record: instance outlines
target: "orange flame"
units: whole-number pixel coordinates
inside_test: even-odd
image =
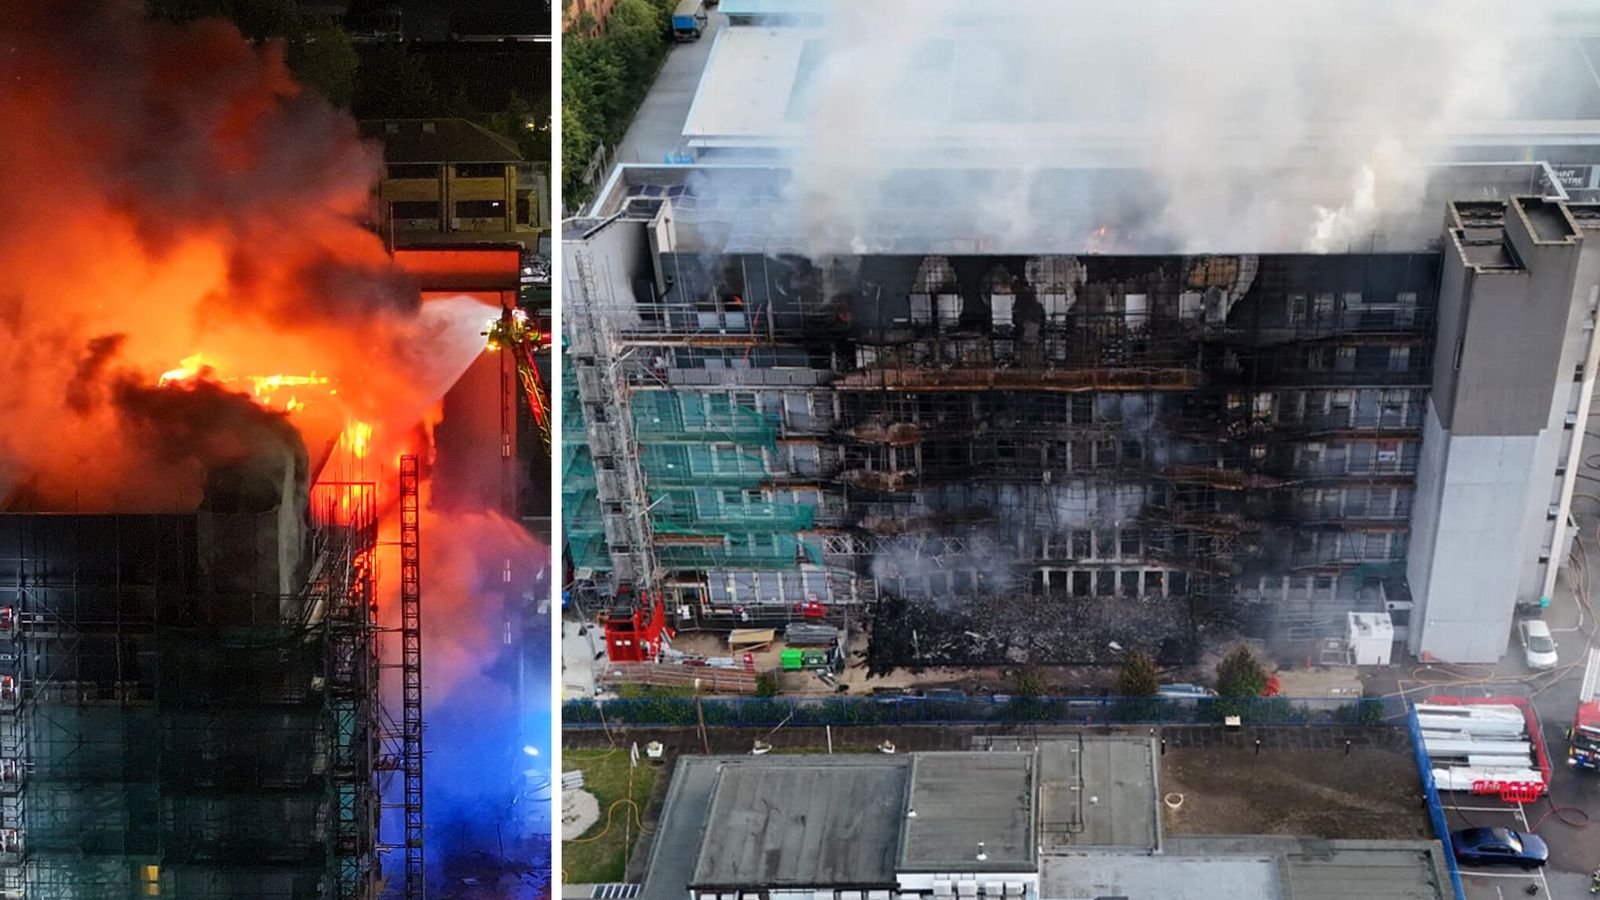
[[[179,367],[165,372],[160,377],[158,384],[163,387],[170,384],[189,380],[197,376],[210,367],[204,363],[202,354],[196,353],[182,360]]]
[[[373,432],[371,424],[359,421],[351,421],[346,427],[340,438],[340,444],[349,451],[354,458],[359,459],[365,458],[368,452]]]

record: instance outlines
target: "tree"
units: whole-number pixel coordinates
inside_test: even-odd
[[[1013,691],[1016,696],[1026,699],[1036,699],[1047,695],[1049,691],[1049,685],[1042,669],[1036,665],[1030,664],[1022,667],[1015,673]]]
[[[148,7],[153,17],[166,21],[180,24],[207,18],[224,18],[233,23],[247,39],[258,42],[273,38],[285,38],[294,33],[299,25],[299,13],[293,0],[150,0]]]
[[[767,671],[758,675],[756,686],[756,697],[771,698],[777,696],[779,689],[777,673],[773,671]]]
[[[287,62],[297,80],[320,94],[331,103],[342,108],[349,108],[354,98],[359,58],[347,34],[331,20],[324,18],[307,18],[301,24],[297,32],[288,39]]]
[[[436,95],[433,80],[425,67],[400,44],[384,44],[375,48],[363,58],[357,71],[354,95],[355,110],[359,118],[412,118],[447,115]]]
[[[1230,653],[1217,667],[1217,691],[1220,696],[1232,698],[1251,698],[1260,696],[1268,685],[1268,674],[1247,646],[1240,646]]]
[[[1132,650],[1125,657],[1117,682],[1117,694],[1123,697],[1145,697],[1157,695],[1159,688],[1158,671],[1155,662],[1150,655],[1140,650]]]

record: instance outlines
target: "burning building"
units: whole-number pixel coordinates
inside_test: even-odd
[[[564,301],[570,352],[562,487],[574,570],[621,596],[660,598],[677,628],[780,621],[825,607],[872,618],[874,664],[1102,661],[1131,646],[1172,661],[1192,659],[1212,636],[1261,635],[1277,657],[1302,661],[1345,633],[1351,612],[1389,613],[1411,651],[1461,663],[1498,659],[1516,606],[1547,599],[1567,550],[1570,497],[1586,411],[1595,251],[1590,215],[1600,190],[1594,123],[1600,100],[1587,66],[1592,11],[1555,0],[1520,7],[1373,4],[1304,6],[1236,0],[1203,6],[1029,3],[977,17],[962,3],[773,5],[777,18],[751,22],[746,9],[719,33],[680,133],[696,164],[620,167],[565,232]],[[1352,46],[1398,60],[1379,69],[1348,65]],[[1549,52],[1522,52],[1528,34]]]
[[[524,476],[513,464],[521,367],[493,360],[452,391],[485,353],[497,322],[538,333],[514,312],[524,249],[492,246],[395,252],[373,226],[384,150],[363,138],[355,121],[294,81],[279,43],[252,44],[220,18],[178,26],[152,21],[139,0],[22,1],[0,23],[0,152],[10,163],[0,173],[0,410],[15,426],[0,434],[0,596],[4,691],[0,872],[13,896],[374,897],[388,885],[422,897],[425,866],[479,853],[448,823],[487,768],[455,772],[465,746],[494,761],[504,805],[488,824],[547,816],[529,782],[540,774],[523,753],[547,693],[504,689],[478,706],[485,722],[432,721],[427,793],[435,818],[423,818],[422,715],[462,706],[454,692],[484,694],[483,669],[506,653],[507,619],[538,635],[543,549],[508,515]],[[519,879],[537,879],[545,842],[526,820],[503,833]],[[432,664],[424,697],[419,649],[425,630]],[[379,698],[379,662],[393,691]],[[377,633],[399,630],[381,649]]]
[[[383,878],[377,862],[380,744],[377,647],[371,618],[376,514],[371,484],[311,484],[304,450],[279,455],[267,465],[219,467],[208,474],[200,507],[187,513],[92,513],[16,508],[27,500],[17,497],[0,517],[0,631],[4,670],[0,677],[0,889],[14,897],[163,896],[214,898],[310,896],[376,898]]]
[[[569,222],[566,300],[571,343],[563,490],[572,563],[621,588],[662,592],[679,629],[788,619],[809,602],[837,609],[872,607],[878,664],[1101,660],[1109,647],[1143,646],[1172,661],[1190,660],[1209,635],[1260,634],[1294,659],[1341,630],[1348,611],[1392,612],[1415,652],[1464,661],[1499,657],[1515,603],[1535,602],[1564,553],[1550,553],[1571,443],[1591,321],[1594,205],[1534,198],[1453,204],[1442,251],[1193,255],[909,252],[812,257],[727,246],[747,238],[698,193],[723,172],[628,171],[615,183],[610,216]],[[1495,514],[1460,511],[1488,475],[1467,447],[1498,443],[1517,446],[1530,467],[1503,470]],[[1489,404],[1522,410],[1515,427],[1480,413]],[[1537,375],[1507,364],[1496,349],[1541,363]],[[1498,584],[1492,600],[1460,583]],[[1461,529],[1495,532],[1457,541]]]

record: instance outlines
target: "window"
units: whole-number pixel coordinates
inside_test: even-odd
[[[520,224],[533,224],[532,206],[530,198],[525,195],[517,197],[517,201],[516,221]]]
[[[460,178],[493,178],[500,179],[505,177],[507,166],[503,163],[459,163],[454,166],[455,177]]]
[[[497,200],[471,200],[469,201],[459,201],[455,204],[456,218],[499,218],[504,216],[505,202]]]
[[[440,216],[440,204],[436,201],[397,201],[390,204],[391,214],[394,219],[409,220],[428,220],[436,224]]]
[[[1071,573],[1071,593],[1073,597],[1085,598],[1091,594],[1092,572],[1074,569]]]
[[[1071,533],[1072,558],[1079,560],[1086,560],[1092,557],[1090,545],[1091,532],[1079,530]]]
[[[1299,325],[1304,324],[1307,312],[1307,297],[1303,294],[1298,294],[1287,297],[1287,312],[1289,325]]]
[[[1141,580],[1141,572],[1136,571],[1124,571],[1119,573],[1120,587],[1119,593],[1125,597],[1138,597]]]
[[[392,179],[436,179],[440,174],[441,166],[437,164],[396,164],[387,165],[387,176]]]
[[[1120,548],[1121,556],[1125,558],[1137,558],[1140,554],[1141,545],[1139,532],[1134,529],[1125,529],[1120,532]]]
[[[1093,396],[1086,394],[1076,394],[1071,396],[1071,423],[1075,425],[1088,425],[1093,423]]]
[[[1328,576],[1317,576],[1314,580],[1314,591],[1318,593],[1331,593],[1333,586],[1333,578]]]
[[[1116,558],[1118,547],[1115,530],[1108,529],[1096,532],[1096,558],[1103,559],[1112,559]]]
[[[1348,390],[1336,390],[1329,393],[1329,424],[1334,427],[1344,427],[1350,424],[1351,409],[1353,402],[1353,392]]]
[[[1401,372],[1408,370],[1410,363],[1410,347],[1395,347],[1390,349],[1388,367],[1390,371]]]

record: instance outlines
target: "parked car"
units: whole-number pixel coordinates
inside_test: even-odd
[[[1185,699],[1203,699],[1217,696],[1215,691],[1200,685],[1181,683],[1159,686],[1158,697],[1162,699],[1176,700]]]
[[[1541,619],[1531,619],[1525,618],[1519,622],[1519,632],[1527,666],[1533,669],[1552,669],[1558,664],[1557,647],[1551,633],[1548,623]]]
[[[1469,865],[1506,865],[1532,869],[1544,866],[1548,860],[1548,846],[1536,834],[1503,828],[1484,828],[1480,827],[1453,832],[1451,836],[1456,859],[1459,863]]]

